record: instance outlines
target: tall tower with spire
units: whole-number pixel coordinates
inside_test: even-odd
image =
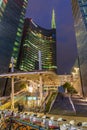
[[[55,16],[55,12],[53,8],[52,13],[52,17],[51,24],[51,28],[54,29],[56,28]]]

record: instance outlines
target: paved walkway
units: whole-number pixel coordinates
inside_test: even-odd
[[[46,116],[50,117],[54,117],[54,119],[62,118],[67,120],[67,124],[68,122],[69,124],[70,120],[75,120],[76,124],[79,122],[87,122],[87,117],[81,116],[71,116],[73,115],[69,116],[63,115],[59,115],[55,114],[57,115],[52,114],[48,114],[47,112]],[[43,113],[36,113],[39,114],[43,116],[45,114]],[[31,113],[32,113],[32,112],[31,111]]]
[[[75,120],[76,123],[81,122],[87,122],[87,117],[75,116],[70,116],[58,115],[47,114],[47,116],[51,116],[49,117],[54,116],[55,118],[56,119],[61,118],[61,117],[67,120],[68,123],[70,120]]]

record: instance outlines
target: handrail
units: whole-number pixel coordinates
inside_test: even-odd
[[[11,107],[11,100],[10,100],[4,104],[0,106],[0,110],[9,109],[7,108]],[[20,94],[20,97],[15,99],[14,102],[15,103],[21,99],[22,98],[23,98],[25,92],[22,94]]]
[[[17,123],[21,123],[22,125],[29,126],[35,129],[42,130],[46,130],[48,129],[41,127],[43,126],[36,125],[29,122],[26,122],[23,120],[12,118],[11,119],[11,120],[17,122]]]
[[[51,107],[54,96],[55,95],[54,92],[51,92],[46,106],[46,111],[49,112],[50,108]]]
[[[49,93],[47,93],[46,96],[45,96],[43,101],[41,105],[41,111],[43,109],[44,105],[44,104],[46,101],[49,95]]]
[[[51,104],[50,107],[49,111],[50,113],[51,109],[55,102],[58,94],[58,92],[57,92],[54,99]]]

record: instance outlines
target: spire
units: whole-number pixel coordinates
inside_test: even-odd
[[[51,28],[54,29],[56,28],[55,16],[55,12],[53,8],[52,13],[52,17],[51,24]]]

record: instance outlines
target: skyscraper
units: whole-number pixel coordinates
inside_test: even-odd
[[[27,18],[25,20],[23,35],[21,44],[21,48],[20,49],[18,61],[17,68],[24,71],[41,70],[56,70],[56,29],[53,28],[53,29],[48,30],[43,28],[38,25],[30,18],[31,19]]]
[[[15,60],[16,63],[18,53],[19,51],[20,44],[22,33],[23,26],[25,13],[27,4],[28,2],[28,0],[1,0],[0,3],[0,73],[8,72],[9,68],[10,60],[11,60],[11,56],[14,56]]]
[[[81,79],[83,91],[83,95],[86,96],[87,96],[87,0],[72,0],[72,8],[74,19],[75,30],[77,43],[78,54],[78,58],[76,59],[78,59],[78,63],[80,68],[81,75]]]
[[[13,58],[17,58],[19,48],[22,34],[22,30],[23,26],[25,13],[26,9],[26,7],[28,0],[1,0],[0,3],[0,60],[1,58],[0,63],[0,72],[4,72],[8,71],[9,63],[12,55],[15,57]]]
[[[55,12],[53,8],[52,12],[52,16],[51,25],[52,28],[56,29],[56,25],[55,18]]]

